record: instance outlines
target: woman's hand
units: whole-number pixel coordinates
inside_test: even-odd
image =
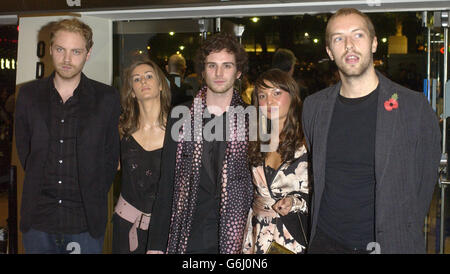
[[[275,203],[272,207],[277,213],[283,216],[286,216],[290,211],[292,207],[294,198],[292,196],[288,196],[284,198]]]

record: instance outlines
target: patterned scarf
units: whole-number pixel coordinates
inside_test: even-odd
[[[244,230],[253,196],[253,187],[248,162],[248,119],[245,119],[245,129],[238,130],[238,120],[235,115],[226,115],[230,120],[230,124],[224,161],[221,173],[221,197],[219,209],[219,253],[224,254],[236,254],[241,253]],[[202,156],[203,138],[192,141],[187,141],[189,133],[190,140],[195,140],[189,132],[197,133],[203,129],[203,119],[195,118],[185,121],[180,131],[176,155],[176,163],[171,223],[170,228],[167,253],[182,254],[186,252],[188,241],[191,231],[198,193],[200,178],[200,169],[202,165]],[[190,109],[191,117],[195,117],[194,113],[204,113],[206,102],[206,87],[203,87],[194,100],[202,104],[193,104]],[[234,90],[230,106],[243,106],[244,104],[238,92]],[[187,130],[186,125],[190,122],[192,131]],[[197,124],[197,129],[193,128],[195,119]],[[202,125],[201,129],[198,125]]]

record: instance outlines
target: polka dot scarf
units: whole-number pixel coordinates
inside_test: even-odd
[[[230,120],[230,135],[227,142],[225,156],[222,169],[220,209],[219,214],[219,253],[224,254],[236,254],[241,253],[244,230],[253,196],[253,187],[248,162],[248,119],[245,120],[245,130],[239,130],[237,115],[227,115]],[[186,135],[191,133],[186,129],[185,123],[180,130],[179,140],[177,148],[173,203],[167,253],[182,254],[186,252],[187,245],[191,230],[198,193],[202,155],[203,140],[201,138],[193,141],[186,141]],[[200,99],[202,104],[193,104],[190,109],[191,117],[194,117],[194,113],[203,113],[206,103],[206,87],[204,87],[195,98],[199,103]],[[234,91],[230,106],[243,106],[244,104],[238,92]],[[203,128],[194,128],[194,119],[190,120],[194,135]],[[203,119],[200,118],[195,122],[201,124]]]

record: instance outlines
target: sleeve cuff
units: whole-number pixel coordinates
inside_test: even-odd
[[[286,197],[291,197],[293,201],[293,204],[291,209],[290,212],[299,212],[306,213],[308,212],[307,205],[305,200],[297,197],[294,195],[289,195]]]

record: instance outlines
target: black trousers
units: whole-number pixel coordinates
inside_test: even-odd
[[[330,237],[325,233],[317,227],[316,234],[312,240],[307,252],[309,254],[369,254],[370,251],[363,249],[350,248],[335,240]]]

